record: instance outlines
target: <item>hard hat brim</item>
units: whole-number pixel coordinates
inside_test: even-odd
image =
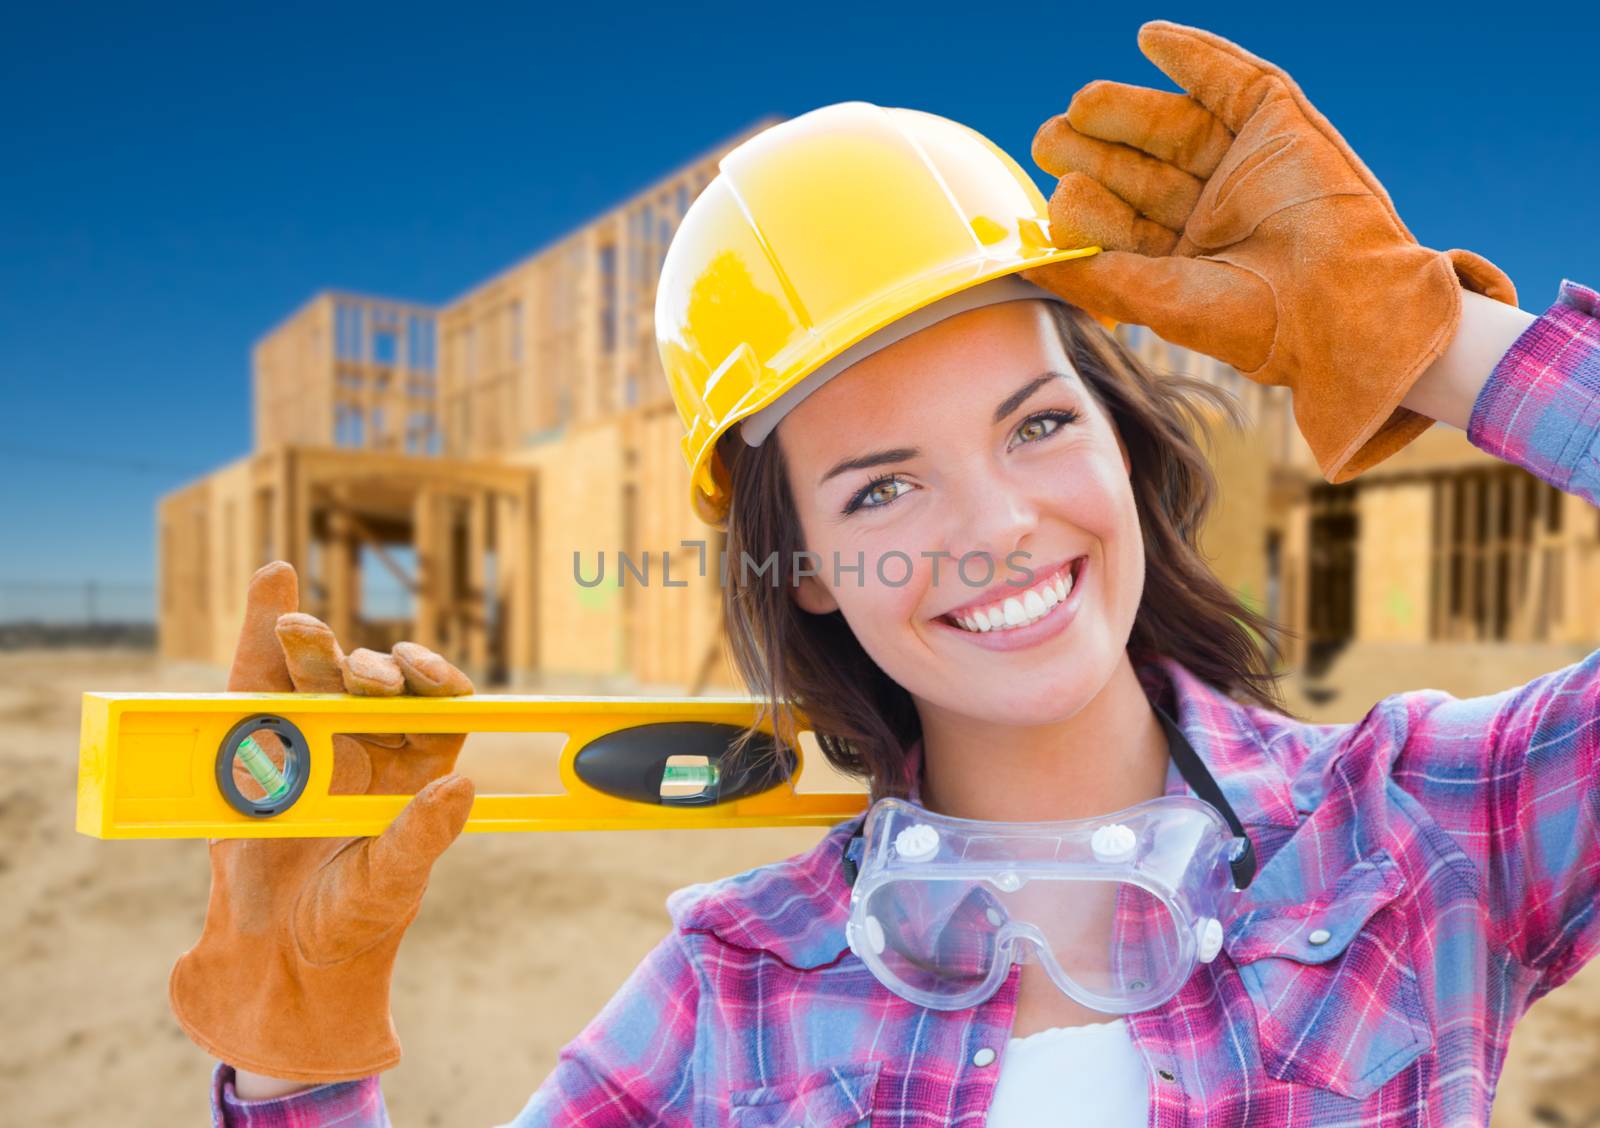
[[[815,338],[803,359],[778,372],[770,372],[749,397],[738,404],[701,441],[697,449],[686,450],[692,465],[700,469],[693,484],[694,504],[701,519],[718,528],[724,528],[727,508],[726,473],[715,450],[723,435],[782,399],[804,380],[854,346],[908,316],[967,289],[1039,266],[1082,258],[1099,253],[1099,246],[1068,249],[1052,248],[1025,262],[1012,261],[976,271],[966,264],[942,277],[919,278],[915,295],[886,295],[883,301],[858,309],[848,323],[834,326],[825,345]]]

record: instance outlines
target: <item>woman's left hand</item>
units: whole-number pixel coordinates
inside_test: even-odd
[[[1451,342],[1461,318],[1461,285],[1514,305],[1515,289],[1504,272],[1471,251],[1439,252],[1420,246],[1401,220],[1383,186],[1285,72],[1214,33],[1156,20],[1139,29],[1140,49],[1189,95],[1097,80],[1077,91],[1066,112],[1044,122],[1034,139],[1033,158],[1060,181],[1050,201],[1052,241],[1060,246],[1100,245],[1101,254],[1032,269],[1023,276],[1098,314],[1149,327],[1168,341],[1217,357],[1259,383],[1291,387],[1296,421],[1330,483],[1349,480],[1405,446],[1434,421],[1400,406],[1409,389]]]

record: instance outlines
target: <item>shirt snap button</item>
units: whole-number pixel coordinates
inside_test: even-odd
[[[1331,938],[1331,933],[1326,929],[1319,928],[1311,932],[1307,939],[1310,944],[1316,946],[1320,946],[1327,943]]]
[[[1175,1074],[1167,1069],[1159,1069],[1157,1072],[1161,1080],[1170,1082],[1175,1080]]]
[[[985,1067],[992,1064],[996,1057],[995,1050],[985,1047],[978,1050],[973,1056],[972,1061],[975,1066],[981,1067]]]

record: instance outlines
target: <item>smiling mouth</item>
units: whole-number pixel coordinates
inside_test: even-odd
[[[971,633],[1003,632],[1029,626],[1047,618],[1066,602],[1076,585],[1087,557],[1079,556],[1071,561],[1067,568],[1039,581],[1015,594],[961,613],[936,616],[940,621]]]

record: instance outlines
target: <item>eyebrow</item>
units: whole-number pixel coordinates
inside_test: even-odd
[[[885,464],[908,460],[917,457],[921,452],[919,447],[901,447],[879,451],[840,461],[818,480],[819,486],[840,474],[851,470],[866,469]],[[1066,374],[1056,370],[1049,370],[1035,377],[1019,388],[997,406],[992,417],[992,424],[998,424],[1012,414],[1041,387],[1055,379],[1067,380]]]

